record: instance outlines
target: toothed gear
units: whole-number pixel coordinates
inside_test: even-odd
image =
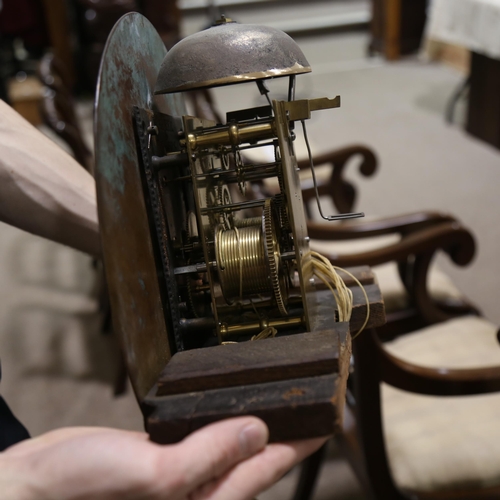
[[[222,147],[219,151],[220,163],[222,170],[228,170],[230,167],[230,162],[227,151]]]
[[[219,196],[219,187],[216,183],[212,183],[207,186],[206,191],[206,207],[214,207],[218,205]],[[212,225],[216,225],[219,221],[218,213],[214,212],[210,212],[209,217]]]
[[[240,192],[244,197],[246,193],[246,184],[244,170],[244,164],[241,155],[241,153],[237,150],[234,155],[235,165],[236,172],[238,181],[237,184]]]
[[[199,316],[196,310],[195,303],[194,304],[192,285],[193,287],[192,281],[190,278],[187,283],[187,292],[189,305],[192,313],[195,318],[199,318]]]
[[[273,293],[278,309],[283,316],[287,316],[287,312],[282,292],[282,287],[283,281],[280,280],[279,270],[280,264],[279,247],[275,233],[275,226],[272,207],[272,200],[267,198],[264,208],[263,221],[265,240],[265,249],[269,266],[270,277]]]
[[[214,183],[208,186],[206,190],[206,203],[207,207],[211,207],[220,206],[232,203],[230,193],[227,185]],[[231,229],[233,225],[232,222],[232,214],[220,211],[222,212],[211,212],[210,217],[212,225],[222,224],[225,229]]]
[[[283,213],[286,212],[286,208],[285,203],[284,194],[278,194],[273,197],[273,205],[275,208],[276,217],[279,222],[279,239],[278,241],[281,252],[287,252],[293,250],[293,244],[290,235],[291,230],[288,223],[288,219],[283,217]],[[286,262],[282,262],[282,265],[287,268]]]
[[[217,184],[213,183],[208,185],[205,192],[207,207],[215,207],[217,204],[220,196],[219,193],[219,187]]]
[[[232,203],[232,201],[229,189],[227,185],[223,184],[219,190],[219,196],[220,194],[219,203],[221,205],[227,205]],[[233,228],[234,224],[233,219],[233,212],[221,212],[221,223],[223,224],[224,228],[228,230]]]
[[[274,196],[274,201],[277,208],[278,215],[280,223],[280,227],[289,232],[290,228],[286,207],[285,196],[284,192],[281,193]]]
[[[290,230],[289,218],[288,217],[286,199],[286,193],[283,175],[281,159],[278,146],[275,145],[274,151],[275,157],[275,161],[279,164],[277,168],[277,176],[279,185],[281,201],[280,199],[280,219],[281,227],[285,228],[288,230]]]

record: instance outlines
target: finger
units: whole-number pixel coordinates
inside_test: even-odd
[[[269,445],[261,452],[239,464],[217,481],[199,490],[192,496],[192,500],[248,500],[253,498],[258,494],[267,489],[281,478],[288,470],[318,449],[325,443],[328,437],[286,443],[274,443]]]
[[[264,449],[268,439],[268,431],[266,426],[261,420],[254,417],[239,417],[218,422],[205,427],[189,436],[179,444],[161,448],[157,469],[159,479],[165,486],[166,491],[175,491],[182,495],[186,495],[197,489],[201,485],[220,477],[237,464]]]

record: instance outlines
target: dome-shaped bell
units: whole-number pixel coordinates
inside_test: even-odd
[[[292,38],[280,30],[265,26],[239,24],[223,18],[217,24],[203,31],[188,36],[172,47],[163,60],[158,76],[155,88],[155,95],[245,82],[256,80],[311,72],[309,64],[301,50]]]

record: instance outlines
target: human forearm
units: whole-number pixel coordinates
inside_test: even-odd
[[[25,230],[94,255],[100,255],[100,244],[94,179],[73,158],[33,127],[4,102],[0,100],[0,220]]]
[[[36,491],[30,483],[31,481],[23,471],[22,463],[19,459],[13,458],[3,453],[0,453],[0,490],[2,500],[31,500],[36,498]]]

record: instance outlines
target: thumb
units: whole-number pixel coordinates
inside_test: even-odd
[[[237,464],[261,451],[268,442],[268,430],[265,424],[260,419],[253,417],[239,417],[218,422],[207,426],[189,436],[178,444],[172,446],[164,447],[160,453],[158,471],[168,483],[167,490],[174,491],[178,495],[186,495],[205,483],[221,476]],[[163,475],[159,469],[164,469]],[[170,483],[176,481],[175,485]]]

